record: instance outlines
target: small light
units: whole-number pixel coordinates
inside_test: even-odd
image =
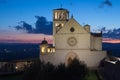
[[[17,65],[15,68],[18,69]]]
[[[48,49],[48,53],[50,53],[50,49]]]

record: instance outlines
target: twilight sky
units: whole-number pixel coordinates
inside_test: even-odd
[[[99,7],[104,0],[0,0],[0,42],[40,42],[44,37],[44,35],[51,44],[52,40],[52,36],[50,35],[45,36],[46,35],[40,34],[31,34],[27,33],[24,31],[19,31],[15,30],[14,26],[18,25],[20,21],[24,21],[35,27],[35,24],[36,20],[35,16],[45,16],[48,21],[52,21],[52,10],[58,8],[60,8],[61,3],[62,5],[62,7],[67,9],[70,11],[70,15],[73,14],[75,19],[82,25],[88,24],[91,25],[92,30],[100,29],[103,27],[107,27],[105,28],[110,29],[119,28],[120,26],[120,5],[120,0],[110,0],[110,1],[112,4],[112,6],[105,5],[101,8]]]

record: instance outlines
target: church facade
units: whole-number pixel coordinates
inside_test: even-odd
[[[57,65],[61,63],[65,63],[67,66],[70,62],[70,61],[76,58],[79,60],[84,62],[87,66],[91,68],[95,68],[99,65],[100,61],[106,57],[106,51],[102,51],[102,32],[98,33],[91,33],[90,30],[90,25],[86,25],[82,26],[71,16],[71,18],[69,18],[69,11],[66,9],[60,8],[58,9],[54,9],[53,12],[53,44],[54,45],[50,46],[45,39],[42,42],[40,46],[40,57],[41,61],[47,62],[51,62],[52,64]]]

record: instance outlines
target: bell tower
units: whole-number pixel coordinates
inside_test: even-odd
[[[55,46],[55,36],[54,38],[55,34],[57,34],[57,33],[64,25],[69,19],[69,11],[66,9],[60,8],[58,9],[54,9],[53,12],[53,46]]]

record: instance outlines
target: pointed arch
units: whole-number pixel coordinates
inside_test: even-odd
[[[66,61],[65,59],[65,64],[66,66],[70,64],[72,61],[72,60],[76,58],[77,59],[79,59],[76,53],[71,51],[72,52],[67,53],[66,58],[65,56]]]

